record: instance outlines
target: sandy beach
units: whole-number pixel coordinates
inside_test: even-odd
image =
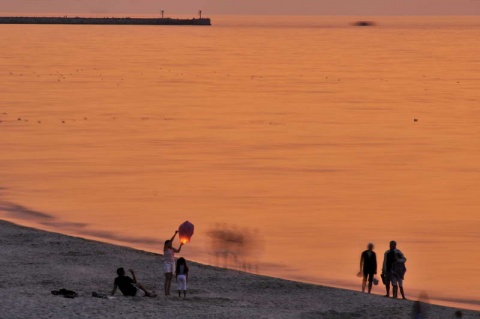
[[[161,293],[163,283],[162,256],[152,253],[19,226],[0,220],[0,260],[2,275],[0,287],[0,318],[19,318],[305,318],[411,318],[412,301],[394,300],[358,292],[301,283],[255,275],[190,262],[189,298],[180,300],[175,294],[168,297],[159,294],[157,298],[133,297],[122,297],[118,291],[114,299],[100,299],[91,297],[92,291],[107,293],[111,291],[116,270],[119,266],[136,270],[138,280],[146,287]],[[429,305],[429,318],[453,318],[455,309],[446,307]],[[74,300],[52,295],[50,291],[63,288],[74,290],[80,295]],[[463,310],[464,318],[480,318],[480,312]]]

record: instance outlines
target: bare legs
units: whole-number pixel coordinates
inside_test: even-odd
[[[181,293],[183,291],[180,290],[178,290],[178,297],[180,298],[181,297]],[[183,290],[184,299],[185,297],[186,299],[186,290]]]
[[[403,287],[403,279],[398,277],[393,277],[392,281],[393,289],[393,298],[397,298],[398,296],[398,288],[400,288],[400,292],[402,297],[402,299],[406,299]]]
[[[374,277],[374,273],[366,275],[363,276],[362,287],[362,292],[365,292],[367,285],[367,278],[368,280],[368,293],[370,294],[372,289],[372,285]]]
[[[165,294],[166,296],[170,295],[171,279],[172,281],[173,274],[171,273],[165,273],[165,282],[164,286]]]
[[[395,300],[398,296],[398,288],[400,288],[400,292],[403,300],[404,299],[405,300],[406,299],[404,291],[403,286],[401,286],[393,285],[393,298],[395,298]]]
[[[144,287],[142,284],[138,283],[136,283],[135,286],[139,288],[138,289],[142,290],[145,294],[145,296],[150,297],[156,297],[156,293],[154,291],[150,292],[145,288]]]

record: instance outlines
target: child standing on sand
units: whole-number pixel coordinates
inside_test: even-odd
[[[171,280],[173,276],[173,272],[175,268],[175,263],[174,254],[180,252],[183,245],[183,243],[181,243],[178,249],[173,248],[172,245],[174,239],[178,232],[179,231],[175,231],[175,233],[170,240],[165,241],[164,248],[164,265],[165,281],[164,288],[166,296],[170,295]]]
[[[178,286],[178,291],[179,299],[181,296],[181,292],[183,291],[184,298],[186,298],[186,294],[187,284],[189,269],[186,263],[186,260],[182,257],[177,260],[176,267],[176,278]]]

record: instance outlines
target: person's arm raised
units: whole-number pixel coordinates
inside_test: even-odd
[[[133,269],[129,269],[129,271],[132,275],[133,279],[132,277],[133,280],[133,283],[137,283],[137,280],[134,272]]]
[[[178,233],[178,230],[176,230],[174,234],[171,239],[170,239],[172,243],[173,243],[173,242],[175,238]]]
[[[180,253],[181,249],[183,245],[183,243],[180,243],[180,245],[178,249],[172,248],[173,249],[175,253]]]

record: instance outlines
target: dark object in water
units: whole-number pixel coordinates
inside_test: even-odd
[[[358,21],[353,24],[355,26],[375,26],[375,23],[371,21]]]

